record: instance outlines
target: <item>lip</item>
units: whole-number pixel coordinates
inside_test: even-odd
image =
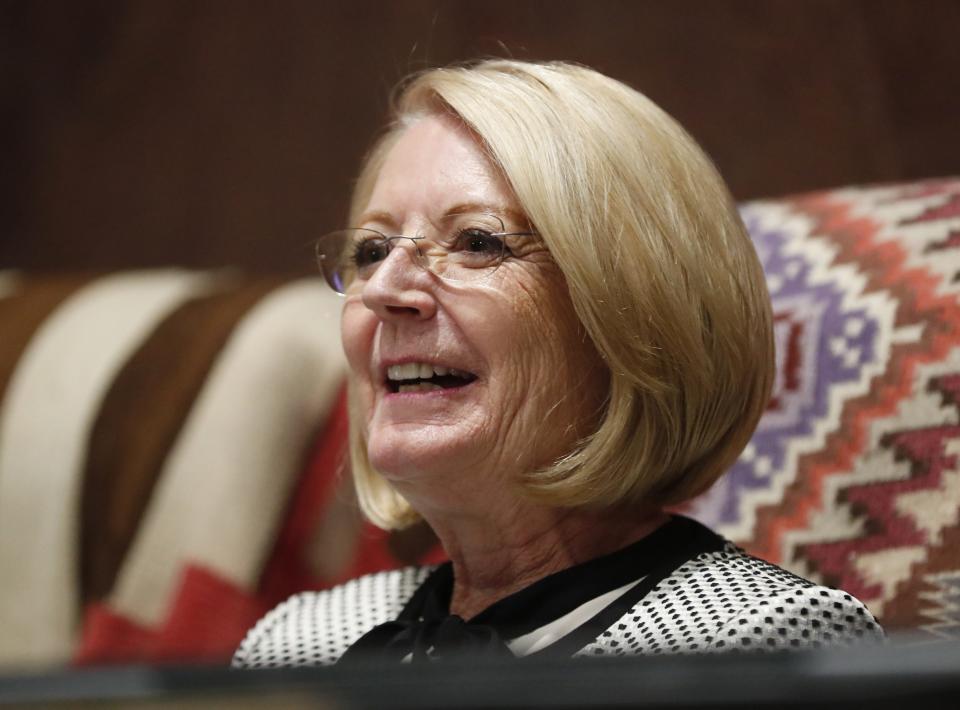
[[[474,370],[469,368],[452,364],[447,361],[443,361],[432,357],[414,356],[409,357],[395,358],[381,360],[376,369],[378,374],[378,379],[382,382],[386,382],[387,378],[388,369],[395,365],[402,365],[410,363],[424,363],[433,366],[445,367],[449,369],[455,369],[472,374],[475,381],[481,377]]]
[[[381,391],[384,399],[388,401],[398,402],[407,401],[423,401],[448,399],[465,396],[468,396],[478,382],[476,379],[466,384],[453,388],[441,388],[418,392],[392,392],[387,386],[383,387]]]
[[[408,357],[384,359],[380,362],[378,368],[380,387],[385,396],[390,399],[452,397],[469,390],[480,381],[480,377],[474,370],[449,364],[445,361],[434,358],[418,356],[408,356]],[[395,365],[402,365],[408,363],[423,363],[433,366],[439,366],[470,373],[474,379],[463,385],[451,388],[444,388],[422,392],[394,392],[390,389],[387,373],[389,368]]]

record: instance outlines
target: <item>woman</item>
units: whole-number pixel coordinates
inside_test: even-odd
[[[360,656],[415,661],[466,651],[563,657],[813,646],[883,634],[863,605],[843,592],[822,588],[745,554],[693,521],[663,511],[706,490],[744,448],[768,400],[774,364],[770,306],[761,267],[724,184],[705,155],[675,122],[638,92],[582,66],[498,61],[422,73],[401,89],[392,124],[371,152],[358,181],[349,217],[353,228],[325,236],[317,249],[329,285],[345,295],[341,334],[351,373],[351,456],[359,498],[366,515],[385,528],[400,528],[424,518],[438,535],[451,562],[435,568],[411,568],[364,577],[332,590],[298,595],[271,612],[252,630],[234,658],[237,665],[327,664]]]

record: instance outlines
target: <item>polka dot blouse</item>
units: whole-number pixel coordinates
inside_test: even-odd
[[[249,632],[234,656],[233,666],[247,668],[332,664],[361,654],[410,662],[442,655],[452,648],[555,657],[643,655],[816,648],[820,646],[882,640],[884,633],[864,605],[847,593],[815,584],[747,554],[694,521],[676,515],[669,523],[627,548],[546,577],[465,621],[448,613],[453,584],[452,566],[414,567],[368,575],[329,590],[298,594],[271,611]]]

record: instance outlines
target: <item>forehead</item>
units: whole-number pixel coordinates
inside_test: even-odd
[[[475,137],[453,118],[444,116],[428,116],[418,120],[403,131],[388,153],[381,168],[364,213],[387,213],[402,225],[413,219],[435,219],[458,205],[475,205],[487,207],[487,211],[510,214],[520,212],[504,177],[487,156]]]

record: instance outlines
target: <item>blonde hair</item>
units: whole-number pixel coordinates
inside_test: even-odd
[[[674,505],[705,491],[735,460],[751,436],[769,399],[774,365],[771,309],[763,271],[731,196],[711,161],[680,125],[642,94],[589,68],[571,64],[489,60],[467,66],[435,69],[416,75],[400,86],[393,105],[393,121],[367,157],[352,199],[351,221],[365,208],[386,155],[406,126],[426,115],[449,114],[468,126],[503,174],[564,275],[576,313],[611,373],[607,405],[597,430],[548,468],[528,473],[521,482],[524,491],[537,500],[559,506],[638,504]],[[420,518],[370,465],[356,406],[351,408],[351,458],[360,504],[371,521],[385,528],[405,527]]]

